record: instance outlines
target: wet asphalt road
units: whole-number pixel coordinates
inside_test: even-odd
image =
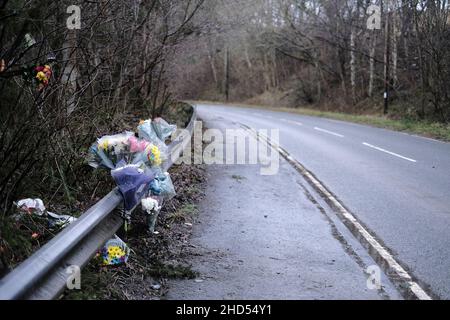
[[[345,122],[260,109],[210,105],[198,105],[198,112],[201,119],[215,117],[223,121],[230,120],[236,123],[241,123],[256,129],[280,128],[280,145],[318,177],[346,206],[361,221],[377,236],[412,275],[418,278],[425,288],[429,287],[433,293],[444,299],[450,299],[450,144],[407,134]]]
[[[368,276],[365,272],[367,266],[376,264],[356,241],[351,242],[350,235],[328,218],[323,207],[311,200],[312,194],[308,193],[307,182],[287,162],[280,158],[280,166],[277,175],[261,176],[260,165],[207,165],[208,184],[205,199],[200,203],[198,219],[194,225],[190,254],[193,270],[200,272],[197,280],[174,280],[169,283],[168,299],[360,299],[400,299],[402,298],[383,274],[382,279],[383,291],[376,291],[367,287]],[[222,130],[240,128],[238,121],[243,120],[239,113],[225,116],[231,109],[225,109],[216,114],[215,109],[200,107],[198,111],[207,127]],[[225,139],[225,145],[234,145],[234,142]]]

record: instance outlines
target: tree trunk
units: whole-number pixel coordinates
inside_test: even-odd
[[[355,30],[352,25],[351,29],[350,42],[350,70],[351,76],[350,74],[351,89],[352,99],[353,105],[356,101],[356,67],[355,46]]]
[[[229,53],[229,49],[228,46],[225,50],[225,54],[224,63],[225,63],[224,70],[225,77],[224,82],[224,92],[226,101],[229,101],[229,78],[230,64]]]
[[[384,99],[384,108],[383,113],[386,115],[388,112],[389,104],[389,100],[390,78],[390,29],[389,12],[386,13],[385,36],[385,43],[384,66],[384,80],[385,84]]]
[[[399,34],[398,21],[398,16],[396,12],[395,7],[394,9],[392,19],[392,35],[391,37],[392,55],[391,78],[394,86],[397,84],[398,78],[397,72],[398,58],[398,38]]]
[[[372,35],[370,51],[369,56],[369,81],[368,96],[371,97],[373,96],[374,85],[375,71],[375,63],[376,43],[376,35],[374,31],[372,31]]]
[[[206,49],[208,57],[208,59],[210,63],[212,73],[214,81],[215,81],[216,86],[218,85],[218,81],[217,70],[209,47],[207,43],[206,45]]]
[[[76,40],[76,30],[69,30],[64,44],[63,59],[65,63],[65,66],[62,73],[62,78],[61,80],[65,87],[64,86],[66,97],[66,107],[67,115],[69,115],[75,110],[76,104],[76,99],[75,94],[77,90],[78,71],[76,67],[76,49],[77,45]]]

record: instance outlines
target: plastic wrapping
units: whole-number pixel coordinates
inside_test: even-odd
[[[99,150],[98,147],[97,143],[90,147],[89,152],[88,160],[88,164],[94,168],[97,168],[101,166],[110,169],[114,169],[114,164],[107,156],[103,151],[104,150]]]
[[[103,167],[111,170],[111,174],[119,189],[124,199],[125,219],[129,219],[132,210],[136,207],[143,197],[147,196],[142,202],[143,208],[151,217],[148,228],[153,231],[162,201],[171,198],[176,195],[170,175],[161,171],[161,166],[168,158],[168,147],[164,142],[176,129],[176,125],[171,125],[161,118],[151,120],[141,121],[137,129],[137,136],[132,132],[125,132],[120,134],[103,136],[89,149],[88,164],[95,168]]]
[[[131,210],[138,204],[140,200],[148,191],[148,186],[150,182],[154,179],[154,176],[150,170],[145,169],[145,166],[139,165],[127,165],[111,171],[111,174],[120,190],[124,199],[124,206],[127,211]]]
[[[151,181],[150,186],[150,192],[154,195],[163,197],[167,200],[173,198],[176,194],[172,181],[168,172],[164,173],[160,171],[156,173],[155,179]]]
[[[103,265],[119,265],[127,262],[129,256],[130,250],[126,243],[116,236],[116,237],[108,241],[107,242],[102,249],[101,252]]]
[[[153,120],[152,125],[154,131],[160,140],[164,142],[169,137],[170,137],[173,132],[176,131],[177,127],[176,125],[171,125],[168,123],[162,118],[157,118]]]
[[[129,143],[129,139],[134,136],[134,132],[127,132],[119,134],[109,136],[105,136],[97,140],[97,147],[100,157],[103,152],[107,157],[108,159],[112,161],[115,166],[122,160],[129,162],[130,158]]]
[[[157,167],[161,165],[163,160],[163,156],[160,150],[156,145],[149,143],[148,142],[144,150],[135,154],[134,156],[133,163],[137,163],[142,162],[151,167]]]
[[[95,144],[90,147],[88,159],[87,160],[90,166],[95,168],[104,167],[112,170],[119,167],[119,163],[132,164],[136,164],[142,162],[151,167],[154,166],[160,166],[163,161],[167,159],[167,155],[156,145],[146,140],[135,137],[133,133],[129,132],[126,132],[121,134],[110,136],[105,136],[99,139]],[[168,148],[164,145],[165,150]]]
[[[138,127],[137,127],[139,138],[144,139],[149,142],[157,144],[162,143],[161,139],[160,139],[155,131],[153,126],[152,124],[152,120],[148,119],[150,120],[141,121]]]
[[[148,141],[141,139],[136,138],[135,136],[131,136],[128,140],[130,153],[131,152],[134,153],[143,152],[148,147],[149,143]]]
[[[97,140],[97,142],[90,147],[89,151],[88,162],[92,167],[97,168],[101,166],[112,170],[116,168],[118,163],[123,160],[129,163],[132,156],[130,149],[130,138],[134,137],[134,133],[130,132],[126,132],[120,134],[114,135],[110,135],[104,136]]]
[[[52,228],[63,228],[75,221],[78,219],[74,217],[67,215],[60,215],[47,211],[49,227]]]
[[[110,135],[104,136],[97,141],[99,149],[107,150],[108,151],[113,153],[114,154],[120,154],[125,150],[129,143],[129,138],[134,136],[134,132],[126,132],[114,135]]]
[[[167,133],[168,128],[164,129],[166,127],[162,122],[161,125],[156,124],[149,119],[148,120],[142,121],[137,128],[139,137],[157,146],[161,152],[162,156],[162,161],[164,161],[168,158],[164,156],[168,153],[168,148],[164,141],[166,139],[161,139],[159,135],[165,132]],[[154,130],[156,126],[157,130]],[[169,126],[171,125],[166,124]]]

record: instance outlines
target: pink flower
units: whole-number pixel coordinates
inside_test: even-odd
[[[129,138],[130,148],[130,152],[134,153],[135,152],[141,152],[145,150],[148,144],[145,140],[140,140],[133,136]]]

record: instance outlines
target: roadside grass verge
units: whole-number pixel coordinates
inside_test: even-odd
[[[448,142],[450,142],[450,124],[446,124],[424,120],[406,119],[392,119],[386,116],[366,115],[357,115],[337,112],[323,111],[306,108],[298,108],[276,107],[260,105],[253,105],[237,103],[224,103],[204,101],[198,101],[194,103],[202,103],[226,105],[248,108],[260,108],[268,110],[285,112],[290,113],[311,116],[319,117],[355,123],[366,125],[419,135],[426,137]]]

